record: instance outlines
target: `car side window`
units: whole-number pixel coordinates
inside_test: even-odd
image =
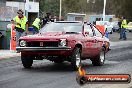
[[[97,37],[102,37],[102,35],[100,31],[96,28],[93,26],[94,32]]]
[[[92,29],[90,25],[84,25],[84,32],[88,32],[89,34],[89,36],[93,36],[94,35]]]

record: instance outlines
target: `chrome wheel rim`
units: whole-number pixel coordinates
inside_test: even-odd
[[[105,56],[103,50],[100,54],[100,61],[103,63],[105,59]]]
[[[80,58],[80,54],[76,54],[76,66],[79,67],[80,65],[81,59]]]

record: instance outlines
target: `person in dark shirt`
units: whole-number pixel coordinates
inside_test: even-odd
[[[43,19],[42,17],[43,26],[47,24],[47,22],[50,22],[50,19],[51,13],[46,13],[46,15]]]
[[[2,33],[0,31],[0,39],[2,37]]]
[[[121,21],[119,21],[118,24],[119,28],[118,32],[120,32],[121,28]]]

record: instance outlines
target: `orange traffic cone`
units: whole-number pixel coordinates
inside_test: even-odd
[[[12,24],[11,29],[11,35],[10,46],[10,50],[16,50],[16,35],[15,26],[16,25]]]

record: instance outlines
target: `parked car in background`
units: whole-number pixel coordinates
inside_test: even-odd
[[[105,30],[107,30],[111,35],[113,33],[113,29],[112,31],[113,25],[112,26],[111,22],[107,21],[96,21],[96,25],[104,25],[105,26]]]
[[[114,22],[111,22],[112,27],[113,26],[112,30],[113,28],[113,32],[119,31],[120,28],[118,24],[119,21],[113,21]]]
[[[129,22],[127,26],[127,30],[130,32],[132,32],[132,22]]]
[[[65,61],[67,61],[71,63],[72,68],[77,69],[81,64],[81,60],[89,59],[91,60],[93,65],[100,66],[104,64],[105,60],[105,55],[108,50],[110,44],[109,43],[109,42],[95,26],[89,23],[90,24],[85,24],[81,22],[77,22],[75,21],[71,22],[67,21],[58,21],[60,22],[56,22],[50,23],[42,28],[38,34],[25,36],[20,38],[19,41],[20,47],[17,47],[16,49],[21,52],[21,57],[22,63],[25,68],[29,68],[32,66],[33,62],[33,60],[41,60],[46,59],[52,61],[56,63],[61,63]]]

